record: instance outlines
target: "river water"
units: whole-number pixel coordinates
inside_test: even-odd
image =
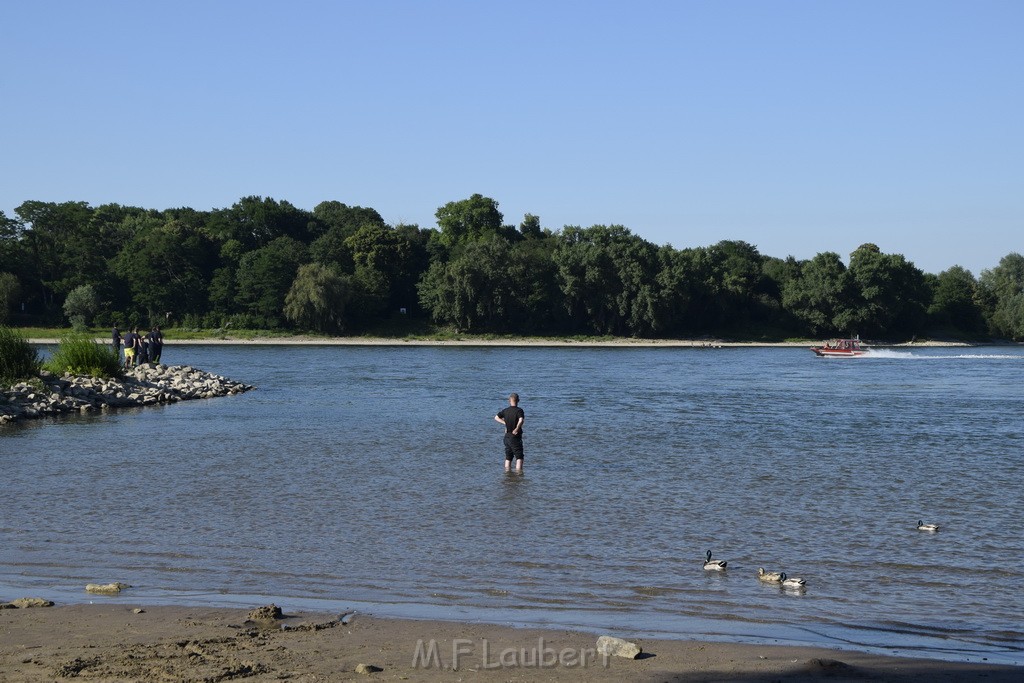
[[[383,615],[566,626],[640,636],[828,645],[890,653],[1024,665],[1024,447],[1024,349],[1017,347],[891,350],[861,359],[818,359],[806,349],[178,346],[166,346],[164,362],[187,364],[259,387],[244,395],[98,415],[29,422],[1,429],[0,600],[31,595],[64,601],[257,605],[275,601],[286,609],[361,610]],[[517,390],[525,410],[525,475],[504,474],[501,428],[492,417]],[[804,592],[785,591],[756,579],[758,566],[805,578]],[[116,599],[87,596],[84,583],[124,581],[134,586]],[[723,574],[702,570],[706,549],[730,563]],[[917,531],[918,519],[942,525],[937,534]]]

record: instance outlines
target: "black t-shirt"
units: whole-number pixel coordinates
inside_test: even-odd
[[[504,420],[506,428],[506,433],[511,433],[515,428],[520,418],[526,417],[523,409],[517,406],[508,406],[496,415]],[[517,436],[522,436],[523,431],[521,428]]]

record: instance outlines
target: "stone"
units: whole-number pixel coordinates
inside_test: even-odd
[[[266,621],[280,619],[284,618],[283,617],[282,609],[274,604],[269,605],[257,608],[249,612],[248,619],[254,621]]]
[[[231,395],[251,390],[256,387],[235,382],[218,375],[203,372],[191,367],[155,365],[127,371],[121,379],[101,379],[84,376],[49,377],[46,382],[32,383],[21,382],[8,389],[0,388],[0,425],[21,419],[71,413],[87,413],[94,410],[106,411],[112,408],[133,407]]]
[[[117,582],[104,584],[87,584],[85,590],[90,593],[99,594],[118,594],[124,589],[132,587],[128,584]]]
[[[370,664],[360,663],[355,668],[355,673],[367,675],[369,674],[383,671],[382,667],[378,667]]]
[[[599,654],[636,659],[642,652],[642,648],[638,645],[620,638],[609,636],[600,636],[597,641],[597,650]]]
[[[19,598],[10,602],[10,604],[18,608],[49,607],[55,604],[51,601],[38,598]]]

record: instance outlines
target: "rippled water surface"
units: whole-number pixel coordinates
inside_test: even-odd
[[[120,601],[218,603],[262,599],[330,609],[355,605],[384,614],[558,624],[665,636],[803,642],[1024,664],[1024,495],[1024,350],[1017,347],[883,351],[869,359],[818,359],[805,349],[350,347],[167,346],[164,361],[188,364],[259,386],[245,395],[87,417],[32,422],[0,430],[3,497],[0,525],[0,600],[29,594],[83,602],[83,584],[120,580],[135,586]],[[526,417],[526,475],[503,474],[500,426],[492,420],[510,391],[520,392]],[[789,593],[755,579],[759,565],[806,578],[806,592]],[[730,563],[722,575],[701,570],[707,548]],[[938,534],[917,532],[918,519],[942,525]]]

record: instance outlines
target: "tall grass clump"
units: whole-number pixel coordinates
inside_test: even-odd
[[[38,375],[40,364],[38,353],[27,340],[9,327],[0,326],[0,383],[9,384]]]
[[[89,375],[95,377],[115,377],[121,374],[120,359],[111,346],[97,343],[86,334],[72,333],[60,339],[59,347],[42,367],[55,374]]]

